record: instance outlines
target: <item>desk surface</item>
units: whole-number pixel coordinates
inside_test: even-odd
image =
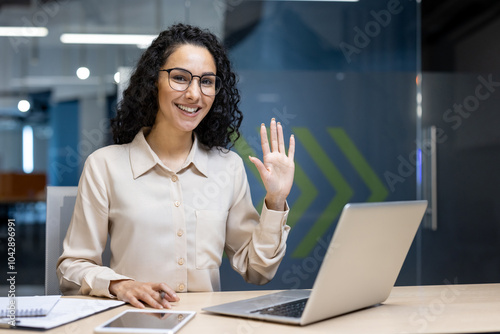
[[[395,287],[386,302],[382,305],[340,316],[303,327],[271,323],[253,320],[213,315],[200,310],[204,307],[258,296],[272,291],[265,291],[194,293],[180,294],[181,301],[174,304],[173,310],[190,310],[197,311],[196,316],[183,328],[179,331],[180,334],[199,333],[212,333],[259,334],[284,332],[288,334],[303,333],[306,327],[308,333],[461,333],[500,332],[500,284],[458,285],[430,286]],[[49,334],[62,333],[83,334],[93,333],[95,327],[132,306],[125,305],[42,333]],[[20,331],[16,333],[34,333],[34,331]]]

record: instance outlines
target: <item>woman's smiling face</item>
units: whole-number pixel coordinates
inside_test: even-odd
[[[169,84],[169,75],[166,71],[161,71],[158,78],[158,105],[159,109],[155,121],[155,126],[162,125],[162,128],[167,129],[172,134],[190,132],[194,130],[207,114],[212,106],[215,96],[210,96],[204,95],[201,91],[198,77],[193,77],[191,84],[185,91],[177,91],[171,88]],[[205,48],[188,44],[179,47],[170,55],[161,69],[181,68],[191,72],[193,76],[201,76],[205,74],[216,74],[216,67],[212,54]]]

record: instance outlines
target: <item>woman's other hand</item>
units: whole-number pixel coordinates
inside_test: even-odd
[[[288,155],[286,154],[284,138],[282,125],[273,118],[270,125],[270,145],[268,139],[267,130],[263,122],[260,131],[263,156],[263,162],[257,158],[253,157],[249,157],[250,161],[255,165],[260,175],[267,192],[265,200],[267,208],[272,210],[281,211],[285,210],[285,202],[293,184],[294,174],[294,162],[295,142],[293,134],[290,137]]]
[[[169,302],[176,302],[180,300],[174,290],[164,283],[147,283],[130,280],[119,280],[117,281],[111,281],[109,287],[110,293],[116,296],[120,300],[127,302],[138,308],[145,308],[145,304],[158,309],[166,308],[171,309],[171,306]]]

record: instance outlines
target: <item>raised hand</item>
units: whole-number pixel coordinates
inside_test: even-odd
[[[270,146],[268,141],[267,130],[263,122],[260,131],[263,156],[263,162],[255,157],[249,157],[250,161],[255,165],[258,170],[267,192],[265,200],[267,208],[272,210],[283,211],[285,207],[285,202],[293,184],[294,172],[294,161],[295,143],[294,136],[291,135],[289,144],[288,157],[286,152],[282,125],[273,118],[270,125]]]

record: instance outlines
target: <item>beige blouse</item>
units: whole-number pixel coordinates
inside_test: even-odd
[[[128,278],[146,282],[164,282],[178,292],[193,291],[220,291],[219,269],[224,249],[232,266],[246,281],[257,284],[264,284],[273,278],[285,253],[286,241],[290,227],[286,225],[288,207],[282,212],[268,210],[264,205],[260,218],[253,205],[242,159],[235,153],[215,149],[208,150],[195,138],[192,148],[183,166],[178,172],[174,172],[164,165],[145,140],[149,129],[143,128],[131,143],[122,145],[113,145],[98,150],[88,157],[81,176],[74,213],[64,243],[64,251],[58,261],[57,268],[61,291],[65,294],[86,294],[112,297],[108,289],[110,281]],[[111,259],[110,267],[102,266],[102,255],[109,232],[110,238]]]

